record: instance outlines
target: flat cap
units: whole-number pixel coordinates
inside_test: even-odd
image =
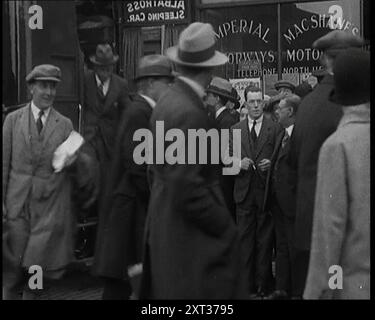
[[[227,80],[219,77],[214,77],[211,82],[206,91],[209,92],[216,94],[220,96],[231,100],[232,102],[233,98],[232,91],[232,87],[231,83]]]
[[[364,44],[364,40],[360,37],[349,32],[341,30],[335,30],[330,32],[322,37],[316,40],[313,44],[313,48],[315,48],[323,51],[332,50],[336,50],[345,49],[351,47],[359,47]]]
[[[39,65],[34,67],[30,73],[26,76],[26,81],[29,82],[33,80],[52,81],[56,82],[60,82],[61,80],[61,69],[53,65],[47,64],[42,64],[44,65]]]
[[[173,78],[174,76],[172,69],[172,65],[167,57],[159,54],[148,55],[144,56],[140,59],[135,80],[142,78],[149,77],[168,77]]]
[[[288,88],[292,90],[293,92],[295,88],[295,85],[292,83],[286,80],[280,80],[276,82],[275,85],[274,84],[276,90],[280,89],[281,88]]]

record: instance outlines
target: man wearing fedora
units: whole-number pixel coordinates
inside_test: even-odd
[[[134,133],[139,129],[149,129],[152,112],[161,95],[167,90],[173,78],[171,64],[167,57],[160,55],[148,55],[140,59],[137,75],[135,79],[138,91],[132,98],[132,102],[123,114],[119,127],[112,164],[109,173],[109,178],[103,205],[109,213],[105,225],[98,226],[103,229],[102,241],[98,244],[96,273],[106,279],[103,294],[103,299],[128,299],[132,291],[129,283],[128,270],[137,269],[133,266],[142,263],[143,238],[144,228],[150,193],[147,178],[147,164],[138,165],[133,158],[133,152],[139,142],[133,140]],[[136,293],[136,287],[132,290]]]
[[[320,150],[318,165],[317,185],[314,209],[312,240],[309,269],[304,294],[304,299],[370,299],[370,97],[371,93],[370,84],[370,53],[357,48],[350,48],[336,57],[333,70],[334,76],[334,89],[331,93],[330,99],[343,108],[343,115],[336,131],[325,141]]]
[[[85,75],[84,88],[83,129],[83,134],[86,141],[84,148],[97,161],[98,175],[98,194],[97,201],[88,209],[92,215],[97,216],[99,212],[99,225],[105,222],[106,210],[100,212],[101,201],[103,193],[106,187],[106,179],[108,167],[113,155],[114,143],[121,114],[129,103],[129,95],[128,84],[125,80],[113,73],[114,65],[118,60],[118,56],[113,54],[112,47],[108,44],[98,44],[95,55],[91,56],[90,60],[94,66],[94,70],[88,70]],[[96,242],[101,241],[101,234],[98,233]]]
[[[235,100],[232,91],[232,85],[225,79],[218,77],[214,77],[206,90],[206,103],[211,110],[216,125],[218,129],[229,129],[238,122],[238,120],[227,106],[228,102]],[[235,221],[235,206],[233,198],[234,176],[228,175],[221,175],[220,181],[226,203]],[[227,146],[223,149],[227,148]]]
[[[145,250],[141,291],[140,297],[146,299],[218,299],[245,298],[245,292],[238,234],[237,229],[226,206],[219,182],[219,165],[199,164],[199,151],[194,156],[188,142],[177,146],[185,149],[185,164],[179,163],[171,165],[167,163],[152,165],[153,180],[145,231]],[[156,121],[162,121],[165,131],[177,128],[188,138],[188,129],[201,129],[205,132],[214,127],[203,102],[205,91],[211,80],[214,68],[227,63],[227,56],[215,50],[215,37],[213,27],[206,23],[194,22],[183,30],[179,38],[178,45],[167,49],[166,54],[178,67],[179,76],[169,90],[158,100],[151,119],[151,130],[155,138],[156,130]],[[172,141],[165,141],[165,150],[171,145]],[[192,155],[196,164],[186,164],[192,162]],[[212,153],[206,150],[201,152]]]
[[[5,229],[6,235],[6,245],[12,258],[7,269],[3,271],[3,291],[4,299],[18,299],[18,291],[23,291],[23,299],[35,299],[39,290],[27,287],[29,266],[37,265],[41,267],[44,279],[58,279],[63,275],[66,268],[74,259],[74,245],[75,221],[71,206],[71,184],[69,172],[64,169],[59,172],[54,171],[52,162],[55,150],[66,140],[73,130],[72,122],[54,109],[53,105],[56,93],[57,84],[61,81],[61,70],[54,65],[44,64],[35,67],[26,77],[32,100],[23,107],[9,114],[6,118],[3,125],[3,233]],[[71,157],[70,162],[75,161]]]
[[[333,88],[333,66],[337,54],[350,47],[362,45],[363,41],[360,37],[354,35],[348,32],[340,30],[334,30],[314,42],[312,47],[322,50],[321,62],[326,70],[327,74],[311,93],[306,96],[300,104],[290,145],[289,162],[291,167],[296,174],[297,184],[297,188],[295,228],[295,241],[296,257],[295,270],[298,295],[302,296],[305,284],[310,254],[313,213],[316,184],[317,168],[319,151],[324,141],[335,131],[342,116],[342,109],[338,104],[331,102],[328,98],[329,94]]]

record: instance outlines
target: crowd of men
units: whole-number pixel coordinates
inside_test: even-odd
[[[362,51],[363,39],[345,31],[335,30],[314,42],[313,47],[322,51],[321,63],[325,70],[314,87],[305,82],[297,87],[284,79],[276,83],[277,95],[265,101],[265,94],[256,86],[248,86],[244,92],[245,104],[240,106],[238,95],[228,80],[215,76],[215,68],[228,62],[227,56],[215,49],[215,37],[211,24],[196,22],[189,25],[180,35],[177,45],[166,50],[165,55],[150,55],[141,57],[135,79],[137,92],[130,94],[127,81],[112,73],[118,59],[109,44],[98,44],[95,55],[90,58],[95,68],[85,76],[84,129],[82,133],[85,142],[78,151],[66,154],[63,171],[54,170],[52,164],[56,150],[65,140],[71,142],[72,122],[53,108],[57,85],[61,80],[61,69],[51,65],[36,66],[26,78],[32,98],[24,107],[8,115],[3,125],[3,299],[36,299],[39,292],[28,287],[28,268],[32,265],[41,265],[45,279],[60,279],[73,259],[75,220],[71,193],[80,193],[81,208],[97,211],[99,219],[92,273],[104,280],[103,299],[125,300],[131,299],[369,299],[370,291],[370,88],[369,52]],[[199,161],[202,151],[210,160],[211,148],[191,148],[188,141],[165,139],[163,150],[185,150],[183,163],[136,163],[133,154],[142,142],[135,138],[139,129],[149,129],[156,138],[158,123],[163,123],[164,131],[178,129],[187,137],[190,130],[231,130],[228,142],[220,141],[220,154],[224,155],[219,163]],[[157,140],[145,142],[145,153],[155,159]],[[223,175],[229,157],[236,174]]]

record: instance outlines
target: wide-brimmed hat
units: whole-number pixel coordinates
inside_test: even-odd
[[[330,95],[330,101],[334,102],[343,106],[350,106],[362,104],[370,101],[370,53],[358,48],[350,48],[340,53],[336,58],[333,69],[335,86]]]
[[[193,67],[213,67],[225,64],[228,60],[227,56],[219,51],[215,50],[215,42],[216,44],[215,34],[212,25],[208,23],[194,22],[182,31],[179,37],[178,45],[171,47],[166,50],[166,54],[171,60],[177,64]]]
[[[229,81],[225,79],[218,77],[213,77],[213,78],[206,90],[206,92],[210,92],[218,95],[218,96],[226,98],[232,101],[233,100],[232,91],[232,87]]]
[[[276,90],[279,90],[281,88],[288,88],[292,90],[293,92],[295,89],[295,85],[289,81],[285,80],[280,80],[276,82],[274,86]]]
[[[162,55],[156,54],[152,54],[154,55],[149,55],[145,56],[140,59],[135,79],[136,80],[147,77],[168,77],[173,78],[174,76],[172,72],[172,66],[168,58]]]
[[[39,65],[34,67],[30,73],[26,76],[26,82],[30,82],[34,80],[47,81],[60,82],[61,80],[61,69],[53,65],[47,64],[42,64],[44,65]]]
[[[344,49],[351,47],[360,47],[364,44],[364,40],[360,36],[354,35],[350,32],[341,30],[334,30],[325,35],[318,39],[313,43],[313,48],[318,49],[324,51],[328,51],[332,53],[337,53]]]
[[[119,57],[118,55],[114,55],[114,54],[110,45],[108,44],[98,44],[96,48],[96,53],[90,57],[90,60],[93,64],[98,65],[110,65],[114,64],[118,61]]]

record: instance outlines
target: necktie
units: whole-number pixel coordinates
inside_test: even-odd
[[[289,138],[289,135],[286,129],[285,132],[284,136],[282,140],[282,144],[281,147],[284,148],[284,147],[287,142]]]
[[[102,83],[100,82],[99,86],[98,87],[100,92],[103,97],[105,96],[104,91],[104,87]]]
[[[251,128],[251,133],[250,133],[252,141],[255,143],[257,139],[257,135],[255,129],[256,124],[256,120],[254,120],[253,123],[252,130]]]
[[[38,120],[37,118],[36,124],[39,135],[40,133],[41,132],[43,127],[42,116],[44,115],[44,111],[42,110],[40,110]]]

